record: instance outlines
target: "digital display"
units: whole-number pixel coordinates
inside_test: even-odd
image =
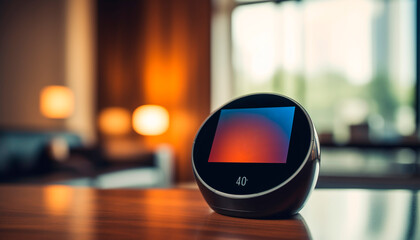
[[[288,107],[275,107],[253,108],[225,109],[221,110],[209,157],[208,162],[215,163],[286,163],[289,147],[295,111],[295,106]]]

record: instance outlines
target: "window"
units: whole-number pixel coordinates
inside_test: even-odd
[[[321,177],[320,182],[322,186],[377,187],[383,183],[382,178],[399,179],[393,183],[403,188],[412,185],[413,179],[420,179],[420,152],[417,147],[419,143],[417,132],[419,116],[419,81],[416,71],[418,52],[416,38],[417,4],[415,0],[310,0],[273,2],[245,0],[215,0],[216,5],[212,22],[212,110],[230,99],[255,92],[272,92],[287,95],[299,101],[308,111],[317,129],[322,145],[322,158]]]
[[[416,127],[415,92],[416,25],[415,0],[378,1],[374,0],[309,0],[300,2],[289,1],[278,4],[270,2],[239,5],[233,8],[231,17],[232,83],[231,98],[254,92],[275,92],[293,97],[303,104],[312,117],[322,140],[341,143],[350,142],[382,142],[397,141],[414,135]]]

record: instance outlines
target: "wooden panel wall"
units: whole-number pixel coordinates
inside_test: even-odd
[[[191,167],[191,147],[196,132],[204,119],[208,116],[210,107],[210,21],[211,1],[179,0],[154,0],[134,1],[100,0],[98,4],[98,33],[97,37],[98,55],[98,101],[97,108],[98,112],[105,107],[117,106],[126,108],[132,111],[138,106],[144,104],[157,104],[166,107],[170,114],[170,128],[165,134],[155,137],[144,137],[145,144],[152,148],[161,143],[169,143],[174,147],[176,155],[176,175],[178,181],[188,181],[193,179]]]

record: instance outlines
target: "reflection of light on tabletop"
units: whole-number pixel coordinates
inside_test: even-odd
[[[93,236],[94,230],[93,222],[94,214],[96,211],[94,203],[95,195],[95,190],[86,188],[78,188],[74,190],[74,196],[71,203],[69,215],[69,229],[71,229],[71,235],[70,239],[85,240],[92,239],[96,238]]]
[[[122,135],[126,134],[130,132],[130,123],[131,119],[129,111],[123,108],[117,107],[112,107],[104,109],[100,112],[99,117],[99,127],[102,133],[109,135]]]
[[[133,127],[136,132],[143,135],[159,135],[164,133],[168,129],[169,125],[169,115],[168,111],[164,108],[160,106],[156,105],[144,105],[139,107],[134,111],[132,121],[133,119]]]
[[[44,199],[44,203],[47,210],[51,213],[55,215],[61,215],[69,211],[69,209],[73,196],[73,189],[70,188],[65,186],[48,186],[44,188],[44,194],[43,192]]]
[[[47,86],[41,90],[40,99],[40,110],[43,115],[48,118],[61,119],[69,117],[73,113],[74,107],[74,97],[73,93],[69,88],[62,86]]]

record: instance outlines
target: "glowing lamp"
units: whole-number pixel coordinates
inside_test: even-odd
[[[62,86],[47,86],[41,90],[40,101],[40,110],[43,115],[48,118],[59,119],[67,118],[73,113],[74,107],[74,97],[73,93],[69,88]]]
[[[99,120],[99,128],[101,132],[107,135],[123,135],[129,133],[130,129],[130,123],[131,119],[130,112],[124,108],[116,107],[111,107],[105,109],[100,112],[98,122]]]
[[[169,114],[167,110],[163,107],[156,105],[144,105],[139,107],[134,111],[132,120],[134,130],[138,133],[142,135],[159,135],[164,133],[168,129],[169,125]]]

